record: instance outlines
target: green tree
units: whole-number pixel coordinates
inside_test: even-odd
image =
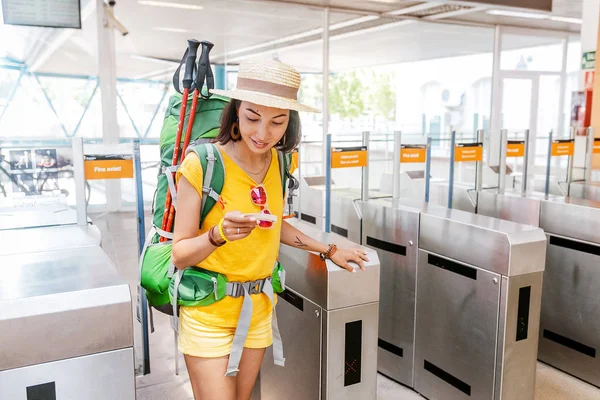
[[[365,102],[368,101],[366,88],[359,74],[355,71],[331,74],[329,85],[329,106],[331,114],[339,115],[342,118],[356,118],[366,113],[366,106]]]
[[[383,117],[389,120],[393,120],[395,118],[396,106],[396,94],[394,84],[395,78],[393,72],[385,73],[378,73],[374,71],[372,73],[372,83],[369,92],[369,102],[373,115]]]

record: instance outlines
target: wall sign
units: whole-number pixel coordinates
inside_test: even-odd
[[[68,28],[81,29],[81,21],[80,0],[2,0],[2,7],[4,22],[5,24],[43,27]]]
[[[426,145],[401,145],[401,163],[424,163],[426,160]]]
[[[573,156],[574,152],[574,141],[570,139],[563,140],[553,140],[552,147],[552,156]]]
[[[513,140],[509,140],[507,143],[506,157],[523,157],[525,154],[525,142],[523,141]]]
[[[466,143],[457,145],[456,144],[454,162],[475,162],[482,161],[483,157],[483,143]]]
[[[552,0],[463,0],[462,3],[475,3],[482,4],[497,5],[507,7],[527,8],[527,9],[543,11],[552,11]]]
[[[85,177],[87,180],[104,179],[113,179],[132,178],[134,177],[133,168],[133,161],[132,156],[118,156],[112,155],[108,156],[98,155],[84,155],[84,165]]]
[[[332,148],[331,161],[331,167],[334,168],[363,167],[366,167],[368,162],[367,150],[367,146],[359,146],[361,147]]]
[[[595,61],[596,51],[589,51],[591,52],[587,52],[583,53],[582,58],[582,64],[581,68],[584,70],[594,70],[595,68]]]

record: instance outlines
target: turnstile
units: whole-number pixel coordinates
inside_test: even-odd
[[[387,376],[409,387],[413,387],[415,302],[419,219],[421,204],[408,205],[404,203],[394,202],[390,199],[359,202],[363,220],[362,243],[378,252],[380,263],[379,337],[378,342],[378,371]]]
[[[28,207],[0,208],[0,231],[5,230],[12,230],[16,229],[49,227],[54,226],[72,225],[77,224],[77,219],[76,210],[64,204],[44,204]]]
[[[331,192],[330,217],[330,228],[332,232],[344,237],[355,243],[360,243],[361,237],[361,218],[359,209],[357,203],[361,197],[361,191],[358,189],[344,188],[332,188]],[[305,177],[303,182],[300,200],[300,219],[320,229],[323,227],[323,223],[325,212],[325,187],[323,186],[325,181],[323,177]],[[391,197],[387,194],[374,191],[369,191],[369,198],[372,199]]]
[[[489,193],[480,193],[479,213],[541,227],[546,233],[548,240],[546,266],[543,289],[540,337],[538,358],[542,361],[595,385],[600,387],[600,362],[597,353],[600,349],[600,310],[598,306],[598,294],[600,290],[600,233],[597,228],[600,224],[600,204],[589,200],[551,196],[547,199],[540,195],[529,195],[525,197],[508,193],[504,195]]]
[[[419,251],[417,272],[415,364],[415,390],[432,400],[488,399],[493,400],[530,400],[534,397],[542,284],[547,239],[541,229],[455,210],[424,207],[420,217]]]
[[[283,342],[286,361],[285,368],[273,365],[272,351],[268,348],[252,399],[271,400],[287,399],[292,400],[331,400],[335,399],[354,400],[377,399],[377,358],[379,279],[379,261],[376,252],[367,249],[370,261],[365,263],[366,271],[349,272],[328,261],[321,261],[317,254],[283,245],[280,250],[279,258],[286,271],[286,291],[278,296],[277,316]],[[361,247],[335,234],[329,234],[301,221],[293,219],[290,223],[310,236],[324,243],[334,242],[340,247]]]
[[[541,201],[540,227],[544,229],[548,237],[547,266],[544,280],[539,355],[539,359],[579,378],[600,387],[600,310],[599,306],[600,282],[600,204],[585,200],[569,198],[560,201]]]
[[[133,340],[133,326],[129,285],[122,281],[106,255],[98,245],[72,249],[0,256],[0,333],[0,398],[15,400],[42,399],[84,399],[88,400],[135,399]]]
[[[600,182],[575,182],[570,184],[570,197],[578,198],[600,202]]]
[[[0,230],[0,256],[13,254],[37,252],[43,252],[55,250],[101,245],[101,232],[97,226],[90,224],[84,226],[80,226],[76,225],[65,225],[37,228],[6,230]]]

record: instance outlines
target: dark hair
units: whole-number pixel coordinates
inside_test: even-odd
[[[286,153],[293,151],[298,145],[301,139],[301,123],[299,113],[294,110],[290,110],[289,115],[289,120],[287,128],[283,137],[275,146],[275,148]],[[221,124],[218,136],[214,140],[213,142],[223,145],[231,141],[236,141],[231,136],[231,129],[233,125],[238,119],[238,115],[237,111],[241,103],[239,100],[232,100],[223,110],[221,118]]]

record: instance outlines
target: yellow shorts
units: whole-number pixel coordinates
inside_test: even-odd
[[[236,325],[219,326],[206,323],[192,316],[194,310],[187,307],[180,307],[180,325],[178,347],[181,352],[185,354],[197,357],[213,358],[225,356],[230,354],[235,332]],[[270,311],[266,318],[262,318],[251,322],[247,338],[244,347],[251,348],[266,348],[272,345],[272,314]]]

